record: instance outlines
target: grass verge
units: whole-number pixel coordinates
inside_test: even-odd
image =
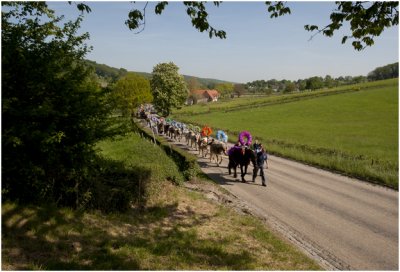
[[[162,194],[154,204],[139,212],[133,209],[123,214],[104,214],[97,212],[78,212],[67,209],[58,209],[54,207],[24,207],[9,203],[4,204],[2,210],[2,270],[8,270],[317,270],[321,268],[293,247],[283,242],[265,228],[261,222],[249,216],[240,215],[227,208],[217,205],[206,199],[199,193],[187,191],[170,183],[166,183]]]
[[[13,203],[2,203],[2,270],[9,270],[317,270],[321,269],[316,263],[266,229],[263,223],[252,217],[241,215],[228,208],[207,199],[200,193],[190,191],[167,180],[169,176],[177,175],[177,169],[172,160],[168,160],[162,150],[137,136],[131,134],[112,141],[106,141],[99,144],[100,152],[104,157],[122,163],[126,168],[143,169],[149,172],[149,179],[158,190],[148,196],[145,208],[133,206],[124,213],[104,213],[97,211],[79,211],[51,206],[24,206]]]

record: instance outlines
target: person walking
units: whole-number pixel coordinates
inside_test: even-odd
[[[256,139],[254,143],[253,144],[253,151],[257,154],[261,149],[261,145],[257,139]]]
[[[262,186],[267,186],[266,183],[266,178],[264,172],[264,162],[266,165],[266,169],[268,169],[268,156],[265,150],[262,146],[260,143],[260,146],[262,148],[255,151],[256,155],[256,164],[253,171],[253,177],[252,181],[255,182],[255,179],[259,171],[262,181]]]

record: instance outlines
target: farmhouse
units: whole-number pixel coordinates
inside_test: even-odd
[[[187,100],[187,104],[190,105],[196,104],[197,103],[201,103],[214,102],[218,101],[218,99],[220,95],[218,91],[216,90],[195,90],[191,91]]]

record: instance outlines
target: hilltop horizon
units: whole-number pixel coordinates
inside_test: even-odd
[[[190,80],[190,78],[196,78],[201,84],[206,86],[208,82],[216,83],[214,84],[221,83],[244,84],[245,84],[256,81],[263,81],[261,80],[267,81],[271,80],[296,82],[300,80],[303,80],[308,79],[306,78],[299,78],[295,80],[291,80],[285,79],[279,80],[275,78],[265,79],[257,79],[252,81],[246,82],[234,82],[222,79],[214,78],[208,78],[200,77],[195,75],[191,75],[181,74],[186,80]],[[110,65],[103,63],[99,63],[93,60],[91,60],[87,59],[87,61],[94,63],[100,66],[104,66],[107,68],[114,69],[115,71],[124,70],[128,72],[132,72],[143,76],[147,78],[151,78],[151,72],[137,71],[129,70],[123,67],[118,67],[120,68],[110,66]],[[398,62],[394,62],[396,63],[389,63],[379,67],[376,67],[365,75],[360,74],[357,76],[341,75],[337,77],[332,77],[335,78],[341,78],[352,77],[352,78],[360,76],[366,77],[372,72],[376,69],[390,65],[398,64]],[[319,77],[317,76],[313,76],[309,77],[310,78],[315,77]]]

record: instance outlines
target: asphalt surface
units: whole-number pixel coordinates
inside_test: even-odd
[[[317,261],[325,268],[329,270],[398,270],[399,253],[398,248],[398,192],[394,190],[361,181],[274,156],[269,156],[269,168],[263,171],[267,174],[267,187],[261,187],[261,177],[257,177],[255,183],[251,182],[253,168],[250,165],[246,177],[247,183],[240,182],[240,169],[237,180],[228,175],[227,164],[228,160],[225,155],[220,166],[206,158],[201,158],[195,150],[188,147],[183,138],[181,142],[169,140],[174,144],[199,157],[198,161],[203,172],[237,197],[244,201],[273,228]]]

